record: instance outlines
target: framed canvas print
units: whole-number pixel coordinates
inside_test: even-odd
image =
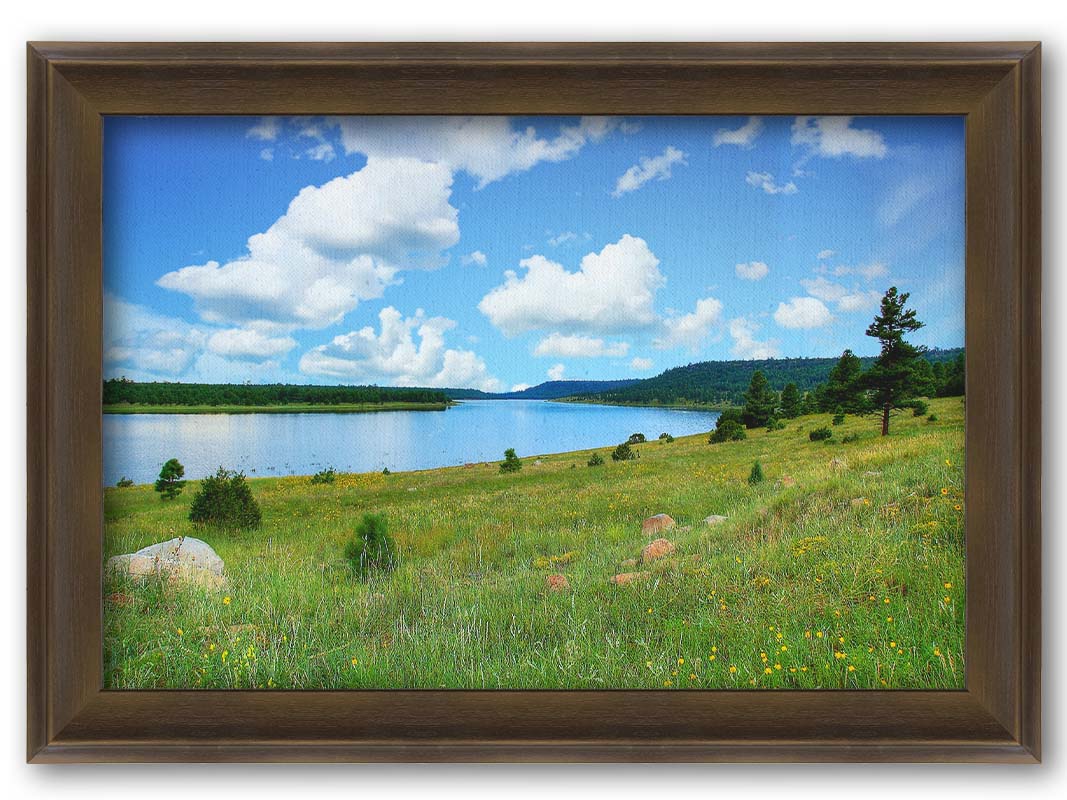
[[[1035,44],[789,45],[156,45],[52,43],[29,45],[29,759],[34,760],[1037,760],[1039,756],[1040,373],[1039,50]]]

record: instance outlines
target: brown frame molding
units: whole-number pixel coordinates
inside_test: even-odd
[[[1037,43],[925,44],[166,44],[32,43],[28,47],[28,759],[37,762],[104,761],[652,760],[663,761],[1035,761],[1040,759],[1040,480],[1041,446],[1040,363],[1040,49]],[[362,114],[484,114],[961,114],[967,116],[967,688],[954,692],[728,691],[653,692],[389,691],[343,692],[102,691],[101,358],[101,116],[107,114]]]

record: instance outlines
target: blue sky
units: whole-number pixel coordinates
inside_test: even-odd
[[[105,375],[147,380],[359,383],[511,389],[551,379],[646,377],[678,364],[713,359],[838,355],[846,346],[865,356],[878,346],[863,333],[889,285],[908,291],[925,327],[913,339],[930,347],[963,345],[964,207],[964,122],[960,117],[336,118],[108,117],[104,140]]]

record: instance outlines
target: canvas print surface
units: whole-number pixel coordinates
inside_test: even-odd
[[[110,689],[944,689],[964,686],[964,122],[960,117],[704,117],[590,117],[107,117],[104,138],[104,681]]]

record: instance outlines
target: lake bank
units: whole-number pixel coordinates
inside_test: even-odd
[[[104,405],[102,409],[104,414],[292,414],[315,413],[367,413],[389,411],[441,411],[455,405],[455,401],[447,403],[429,403],[401,402],[338,404],[295,404],[255,406],[247,405],[162,405],[122,404]]]

